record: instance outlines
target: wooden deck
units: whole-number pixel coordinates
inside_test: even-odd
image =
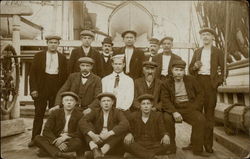
[[[6,159],[40,159],[36,155],[37,148],[28,148],[27,145],[30,140],[32,125],[32,121],[34,121],[30,118],[24,118],[26,129],[25,133],[1,139],[1,158]],[[177,152],[175,155],[163,156],[162,159],[202,159],[205,157],[198,157],[193,155],[191,151],[184,151],[180,148],[187,145],[188,145],[190,136],[191,128],[188,124],[184,123],[180,124],[176,124],[176,136],[177,148],[178,146]],[[214,148],[215,152],[207,159],[238,159],[241,158],[237,156],[215,141],[214,142]],[[42,158],[45,159],[50,159],[48,158]],[[79,159],[82,158],[81,156]],[[112,157],[107,157],[110,158]]]

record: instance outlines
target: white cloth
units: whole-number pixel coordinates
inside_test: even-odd
[[[87,47],[82,47],[85,54],[87,56],[90,50],[90,47],[86,48]]]
[[[82,73],[81,77],[81,81],[83,85],[87,82],[88,78],[84,78],[84,77],[88,77],[90,75],[90,71],[87,75],[83,75]]]
[[[64,126],[63,133],[68,133],[68,126],[71,115],[72,114],[66,115],[65,113],[65,125]]]
[[[142,121],[146,124],[149,118],[150,117],[142,117]]]
[[[126,73],[129,73],[130,71],[130,67],[129,69],[130,63],[134,49],[132,48],[125,48],[125,52],[126,64]]]
[[[107,125],[108,127],[108,122],[109,112],[107,113],[103,112],[103,128],[101,132],[101,134],[104,133],[108,132]]]
[[[113,72],[113,73],[109,75],[104,77],[102,80],[102,90],[103,92],[107,92],[114,93],[117,99],[116,106],[116,108],[123,110],[128,110],[132,104],[134,96],[134,83],[133,79],[123,73],[123,72],[119,74],[119,83],[118,87],[114,88],[115,81],[116,77],[117,74]]]
[[[48,74],[58,74],[59,70],[58,67],[59,69],[58,54],[56,53],[51,53],[47,52],[46,55],[46,65],[45,72]]]
[[[211,49],[202,49],[201,60],[202,65],[198,72],[198,74],[209,75],[210,75],[210,68],[211,66],[210,67],[211,62],[210,64],[211,60]]]
[[[109,58],[109,54],[107,54],[103,52],[105,62],[107,62]]]
[[[161,75],[165,75],[164,76],[168,75],[168,70],[169,64],[171,57],[170,55],[163,55],[162,58],[162,66]]]

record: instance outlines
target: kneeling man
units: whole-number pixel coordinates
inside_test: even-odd
[[[100,94],[96,97],[99,99],[101,108],[97,110],[93,111],[92,111],[81,119],[79,123],[80,130],[83,135],[85,135],[86,142],[89,144],[90,150],[92,150],[94,158],[102,157],[108,153],[108,154],[112,154],[112,151],[115,152],[114,148],[122,139],[125,135],[125,134],[128,130],[129,126],[129,124],[126,118],[123,113],[119,110],[115,108],[115,104],[116,98],[114,94],[105,92]]]
[[[76,158],[76,151],[78,151],[82,144],[80,138],[78,131],[77,133],[78,121],[82,118],[82,113],[75,108],[78,101],[78,97],[75,93],[71,92],[65,92],[61,93],[63,108],[57,109],[51,113],[44,127],[43,131],[42,136],[36,136],[34,142],[40,149],[38,156],[42,157],[43,156],[50,156],[54,158],[60,157],[67,158]]]
[[[130,121],[130,133],[128,133],[124,139],[125,146],[127,150],[127,152],[131,153],[137,157],[151,159],[156,157],[156,155],[163,155],[168,151],[170,144],[170,139],[166,130],[164,127],[163,119],[161,113],[159,112],[152,111],[153,103],[153,96],[149,94],[144,94],[140,96],[139,95],[138,99],[140,106],[141,111],[135,112],[131,118]]]

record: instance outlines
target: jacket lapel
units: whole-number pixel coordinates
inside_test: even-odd
[[[114,108],[112,108],[109,113],[107,125],[108,130],[112,130],[113,126],[113,121],[114,123],[113,119],[114,121],[113,116],[113,112],[114,114],[113,109]]]
[[[71,133],[73,131],[75,123],[77,116],[76,118],[77,113],[76,115],[76,109],[74,108],[71,114],[68,125],[68,132]]]
[[[203,48],[202,46],[198,51],[197,49],[197,54],[196,61],[200,61],[201,60],[201,56]]]
[[[57,133],[60,133],[63,131],[65,124],[65,113],[63,107],[60,111],[59,119],[58,120],[60,124],[59,123],[59,128],[60,132]],[[61,134],[57,134],[59,135]]]
[[[46,66],[46,58],[47,50],[42,54],[41,67],[43,71],[44,72],[45,72]]]

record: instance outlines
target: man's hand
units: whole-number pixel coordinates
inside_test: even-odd
[[[129,133],[125,136],[124,141],[124,143],[128,145],[132,144],[134,142],[134,138],[132,134],[130,133]]]
[[[201,65],[202,67],[202,62],[200,61],[196,61],[194,65],[194,68],[192,69],[196,70],[200,69]]]
[[[91,138],[93,141],[94,142],[97,144],[98,143],[102,143],[102,141],[99,135],[96,134],[91,131],[89,132],[88,133],[88,134]]]
[[[54,140],[52,144],[53,144],[57,147],[65,141],[66,141],[67,138],[65,137],[58,137],[58,138]]]
[[[173,116],[175,120],[175,122],[181,123],[183,120],[183,119],[180,113],[179,112],[175,112],[174,111]]]
[[[32,98],[37,98],[38,96],[38,91],[32,91],[31,94]]]
[[[57,146],[60,150],[60,151],[64,152],[67,151],[68,147],[66,143],[61,143],[61,144]]]
[[[90,113],[91,111],[91,109],[89,108],[85,109],[83,112],[84,116]]]
[[[111,136],[115,134],[114,133],[113,131],[107,131],[109,132],[102,133],[99,135],[102,140],[106,140],[107,139]]]
[[[169,145],[170,143],[170,139],[168,135],[164,135],[162,139],[161,140],[161,144],[165,145]]]
[[[59,109],[61,107],[58,105],[55,106],[49,109],[49,114],[50,114],[55,110]]]

